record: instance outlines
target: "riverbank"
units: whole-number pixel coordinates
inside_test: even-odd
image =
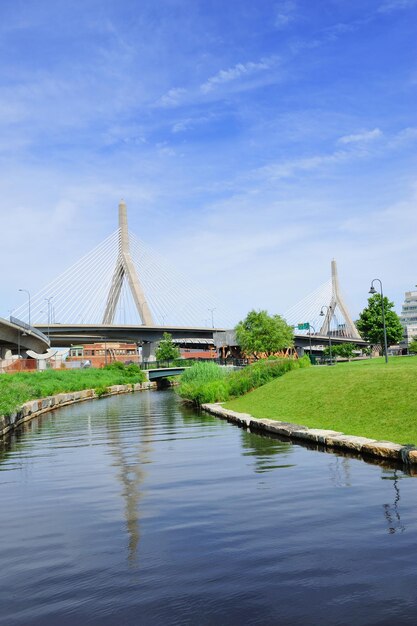
[[[29,400],[46,397],[60,393],[65,393],[94,388],[99,394],[112,385],[144,382],[147,378],[137,365],[131,364],[126,366],[121,363],[114,363],[106,367],[99,369],[93,368],[74,370],[50,370],[35,372],[22,372],[0,376],[0,415],[9,415],[16,411],[18,407]]]
[[[0,436],[4,435],[26,421],[45,412],[67,404],[100,397],[106,395],[136,391],[156,387],[153,383],[146,382],[146,375],[135,365],[111,364],[113,365],[103,369],[69,370],[52,370],[44,372],[20,373],[0,376]]]
[[[334,430],[315,428],[308,428],[302,425],[276,420],[255,418],[250,414],[233,411],[219,403],[212,404],[207,403],[201,406],[202,410],[211,414],[249,429],[275,434],[293,440],[333,449],[345,450],[351,453],[358,454],[366,458],[367,456],[386,461],[403,463],[411,468],[414,473],[417,469],[417,447],[410,445],[402,445],[387,441],[381,441],[365,437],[348,435]]]
[[[125,393],[129,393],[151,389],[158,388],[155,382],[146,381],[141,383],[133,383],[121,385],[113,385],[99,391],[95,389],[86,389],[69,393],[62,393],[33,400],[26,402],[12,413],[8,415],[0,415],[0,437],[8,434],[23,424],[30,420],[50,411],[72,404],[84,401]]]
[[[400,444],[417,444],[417,357],[393,357],[386,366],[384,359],[374,359],[360,362],[340,363],[332,367],[314,367],[289,372],[283,376],[239,398],[224,403],[227,409],[251,415],[255,418],[302,424],[307,428],[329,429],[375,440],[385,440]]]

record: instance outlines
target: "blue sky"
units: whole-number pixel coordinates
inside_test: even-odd
[[[416,102],[417,2],[413,0],[228,0],[87,0],[79,4],[65,0],[3,1],[0,6],[0,192],[0,224],[3,264],[0,285],[0,308],[3,315],[25,300],[18,287],[37,291],[117,228],[117,203],[122,196],[128,204],[130,228],[195,282],[217,295],[238,320],[252,307],[281,313],[329,278],[331,258],[337,258],[342,287],[354,317],[364,307],[371,278],[381,277],[386,292],[400,308],[404,292],[417,284]]]

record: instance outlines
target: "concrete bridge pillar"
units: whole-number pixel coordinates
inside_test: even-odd
[[[0,359],[2,360],[11,358],[12,354],[12,353],[8,348],[4,347],[0,347]]]
[[[149,362],[156,361],[156,359],[155,352],[157,347],[157,343],[155,342],[144,342],[142,346],[142,361],[145,362]]]

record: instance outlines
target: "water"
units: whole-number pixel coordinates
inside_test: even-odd
[[[250,433],[218,419],[183,408],[171,390],[126,395],[67,407],[29,424],[23,432],[13,438],[0,455],[0,625],[48,625],[247,624],[319,625],[417,623],[415,567],[417,542],[417,481],[398,469],[367,464],[360,460],[318,451]]]

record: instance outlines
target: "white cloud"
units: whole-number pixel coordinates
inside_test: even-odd
[[[368,131],[364,131],[360,133],[347,135],[343,136],[339,138],[338,142],[344,144],[358,143],[362,143],[375,140],[381,138],[383,135],[382,131],[378,128]]]
[[[417,4],[417,0],[385,0],[380,6],[378,10],[381,13],[390,13],[397,10],[412,8]]]
[[[389,146],[395,148],[403,145],[417,140],[417,127],[407,127],[399,132],[390,140]]]
[[[310,157],[290,160],[279,163],[273,163],[258,169],[255,173],[255,177],[271,180],[278,180],[293,177],[297,172],[304,171],[312,171],[318,169],[323,166],[335,164],[345,160],[351,157],[351,153],[344,151],[336,151],[330,154],[318,155],[314,155]]]
[[[192,119],[189,118],[178,121],[172,127],[171,132],[174,134],[180,133],[185,131],[189,129],[192,123]]]
[[[256,73],[270,69],[272,65],[272,59],[263,59],[259,62],[238,63],[233,67],[226,70],[221,70],[215,75],[211,77],[204,83],[200,86],[200,90],[204,93],[207,93],[219,85],[231,82]]]
[[[183,88],[172,88],[158,100],[157,105],[164,107],[174,107],[180,104],[187,91]]]
[[[281,29],[286,28],[290,22],[294,20],[296,16],[296,0],[281,0],[276,7],[276,12],[275,19],[274,23],[276,28]]]

